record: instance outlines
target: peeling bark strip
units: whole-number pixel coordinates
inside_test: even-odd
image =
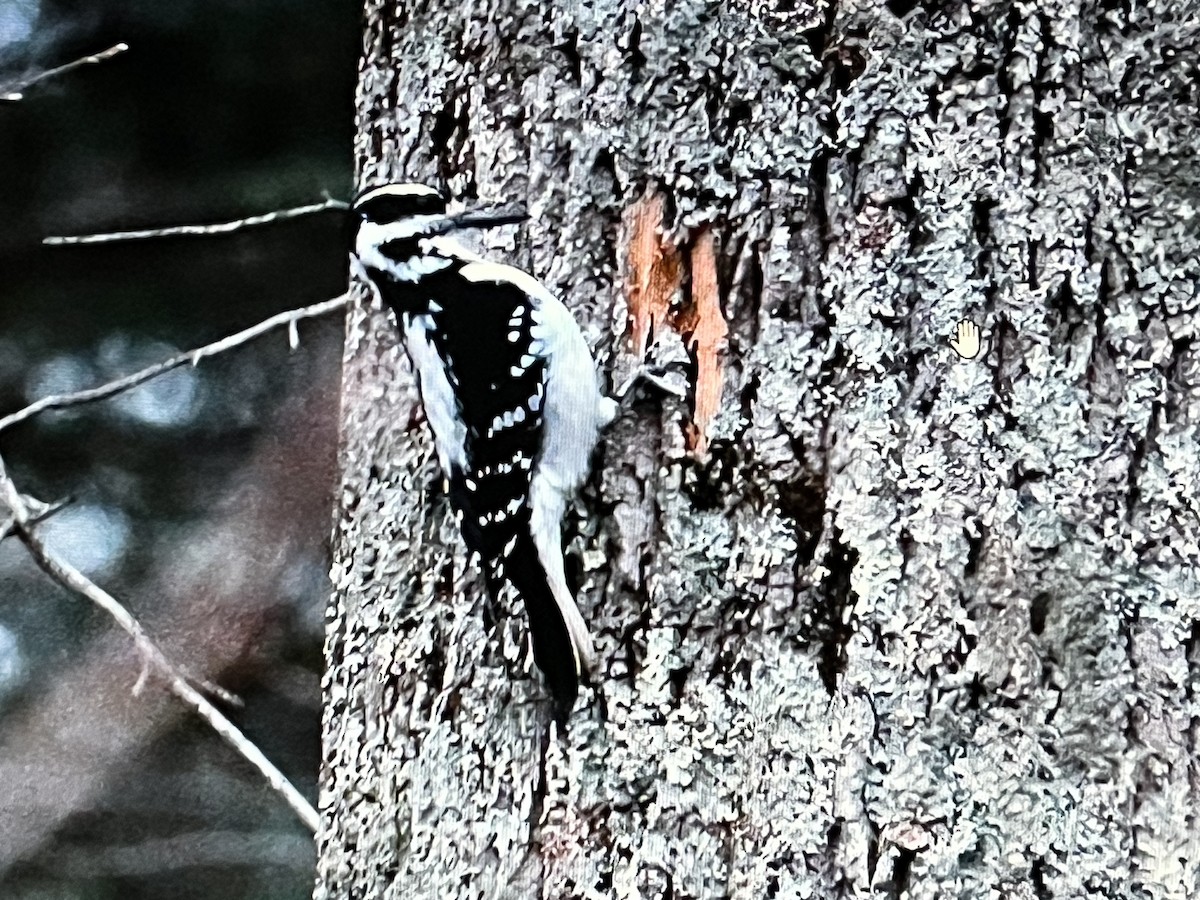
[[[690,273],[690,289],[686,303],[679,303],[684,271],[681,251],[662,237],[664,198],[661,192],[650,189],[626,210],[625,219],[628,242],[628,279],[626,286],[632,354],[643,361],[649,341],[658,337],[666,324],[683,336],[695,368],[692,418],[686,429],[687,449],[703,457],[708,445],[708,429],[716,414],[722,396],[725,341],[729,331],[720,304],[715,243],[711,229],[705,228],[689,247],[687,260]]]
[[[638,360],[643,359],[649,341],[670,318],[672,306],[679,296],[683,275],[681,255],[676,247],[663,239],[661,231],[663,223],[664,199],[660,192],[648,188],[646,193],[628,208],[625,214],[626,230],[629,235],[628,250],[629,273],[626,288],[628,298],[629,324],[632,352]]]
[[[1200,897],[1196,701],[1200,687],[1200,327],[1196,78],[1200,58],[1200,2],[1042,2],[499,0],[399,4],[372,1],[367,8],[356,149],[363,182],[416,178],[446,185],[456,196],[525,203],[531,222],[487,237],[486,254],[528,270],[569,303],[610,368],[636,358],[693,371],[692,426],[676,404],[644,404],[608,431],[569,557],[600,662],[564,737],[549,737],[544,693],[529,665],[520,617],[501,607],[485,619],[482,587],[464,559],[422,428],[410,428],[415,393],[391,323],[377,310],[356,306],[346,324],[340,474],[328,638],[317,900],[785,900],[1045,900],[1191,900]],[[981,323],[992,349],[967,363],[946,342],[962,317]]]
[[[716,414],[722,395],[724,367],[723,357],[728,329],[721,307],[718,284],[716,255],[712,231],[706,228],[694,242],[690,252],[691,287],[689,305],[681,310],[675,320],[676,327],[683,335],[694,358],[696,369],[693,413],[687,436],[688,448],[701,456],[706,452],[708,444],[708,429]]]

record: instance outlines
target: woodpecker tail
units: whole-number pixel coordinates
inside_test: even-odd
[[[579,678],[591,661],[592,647],[582,619],[565,585],[553,585],[542,564],[534,542],[527,529],[521,529],[516,538],[516,544],[506,558],[495,567],[489,566],[488,586],[493,595],[498,591],[500,575],[511,584],[524,604],[530,632],[535,663],[542,672],[553,697],[556,717],[561,727],[565,724],[577,698]],[[564,608],[559,595],[564,595],[569,606]]]

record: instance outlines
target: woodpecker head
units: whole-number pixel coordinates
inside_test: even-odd
[[[439,191],[429,186],[413,183],[396,183],[373,188],[362,193],[353,203],[353,212],[360,218],[360,228],[374,226],[382,231],[386,231],[388,239],[418,238],[443,233],[442,229],[431,226],[446,218],[446,199]]]
[[[446,213],[447,202],[446,197],[433,187],[416,183],[393,183],[365,190],[353,203],[352,210],[359,221],[354,253],[364,264],[368,257],[381,254],[395,261],[420,255],[418,241],[468,228],[487,228],[524,221],[528,215],[509,209],[481,208],[453,214]]]

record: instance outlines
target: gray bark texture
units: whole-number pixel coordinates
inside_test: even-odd
[[[565,537],[601,664],[560,736],[528,650],[523,613],[509,602],[493,620],[453,524],[405,359],[389,316],[366,302],[350,313],[344,359],[340,493],[328,634],[318,898],[1022,898],[1198,898],[1197,801],[1200,344],[1197,340],[1200,5],[1194,2],[729,2],[468,0],[367,5],[356,147],[363,184],[424,179],[467,199],[527,202],[533,221],[488,235],[484,251],[535,274],[575,310],[612,385],[646,360],[685,364],[688,398],[644,394],[608,433]],[[962,361],[946,341],[964,315],[984,327],[985,351]]]

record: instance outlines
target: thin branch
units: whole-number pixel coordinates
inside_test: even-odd
[[[19,81],[0,87],[0,101],[18,101],[23,99],[23,92],[32,86],[42,81],[68,72],[86,65],[101,63],[129,49],[128,45],[122,42],[99,53],[82,57],[69,63],[43,71]]]
[[[143,658],[166,681],[169,691],[196,711],[217,733],[264,776],[272,788],[281,794],[301,820],[315,833],[319,825],[318,813],[291,783],[234,724],[219,711],[169,660],[151,640],[135,617],[119,602],[67,562],[52,554],[37,534],[25,500],[9,477],[0,458],[0,497],[9,508],[21,539],[40,568],[62,586],[86,598],[106,612],[130,635]]]
[[[217,684],[181,668],[181,672],[186,679],[202,691],[221,700],[229,705],[239,709],[244,708],[245,704],[241,697]]]
[[[69,497],[50,503],[45,503],[25,494],[22,498],[26,506],[27,517],[26,526],[40,524],[74,502],[74,497]],[[244,707],[244,702],[239,696],[219,685],[185,670],[181,666],[180,670],[189,681],[198,688],[232,706],[239,708]],[[19,536],[20,532],[15,515],[9,515],[0,525],[0,541],[15,535]],[[150,671],[145,667],[133,689],[135,696],[139,694]]]
[[[67,497],[56,502],[47,504],[30,497],[24,497],[30,524],[38,524],[52,516],[74,502],[74,497]],[[18,533],[15,516],[10,515],[0,526],[0,541]]]
[[[200,348],[180,353],[151,366],[98,387],[73,393],[50,395],[0,419],[0,432],[47,410],[64,408],[109,398],[186,364],[196,365],[203,359],[247,342],[281,326],[292,328],[301,320],[325,315],[345,307],[349,301],[349,293],[339,297],[303,308],[280,313],[247,329]]]
[[[90,234],[74,236],[51,236],[43,239],[43,244],[57,246],[105,243],[138,240],[167,236],[228,234],[248,227],[296,218],[328,210],[349,210],[349,203],[330,198],[321,202],[215,224],[173,226],[151,229]]]

